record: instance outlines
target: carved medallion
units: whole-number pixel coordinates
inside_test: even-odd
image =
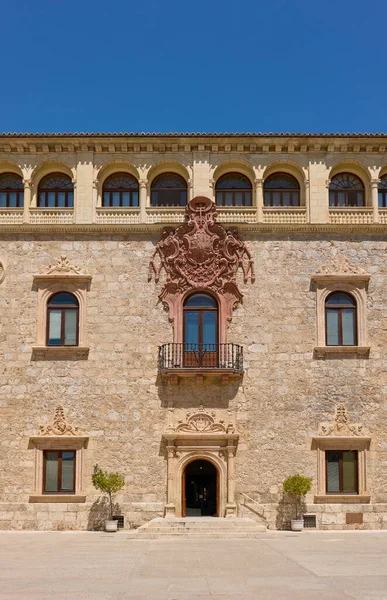
[[[350,263],[348,259],[345,255],[341,254],[337,254],[334,258],[330,264],[324,265],[317,270],[316,275],[338,275],[342,274],[361,275],[366,274],[366,272],[363,268],[358,265],[354,265]]]
[[[333,422],[324,422],[319,424],[319,436],[360,436],[365,434],[364,426],[360,423],[349,423],[347,409],[344,404],[338,404],[335,409],[335,418]]]
[[[62,255],[60,259],[56,264],[50,265],[44,274],[49,275],[59,275],[68,274],[81,275],[85,274],[84,270],[76,265],[71,264],[66,255]]]
[[[186,418],[178,420],[178,425],[173,430],[179,433],[235,433],[235,426],[230,422],[227,426],[223,418],[216,422],[216,412],[206,410],[204,406],[200,405],[196,411],[192,412],[190,411],[186,413]]]
[[[75,436],[81,434],[78,427],[73,425],[68,424],[65,416],[64,411],[62,406],[58,406],[55,411],[54,419],[51,425],[40,425],[39,430],[39,435],[46,436],[58,436],[71,435]]]
[[[236,281],[237,271],[241,269],[245,283],[251,278],[252,283],[255,278],[252,256],[235,228],[226,229],[215,221],[216,215],[216,206],[208,197],[196,197],[187,204],[186,211],[186,223],[175,229],[165,229],[150,261],[149,272],[149,281],[154,276],[157,283],[163,270],[166,274],[166,281],[159,298],[171,308],[176,297],[191,289],[205,289],[214,291],[226,298],[229,317],[234,305],[242,300],[242,294],[238,288]]]

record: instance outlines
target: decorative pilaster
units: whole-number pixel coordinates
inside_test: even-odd
[[[142,223],[146,223],[146,217],[147,195],[147,180],[145,179],[140,179],[139,183],[140,189],[139,204],[140,202],[140,222]]]
[[[227,500],[225,517],[235,517],[237,508],[235,501],[235,481],[234,466],[235,450],[235,446],[227,446]]]
[[[378,186],[380,181],[377,177],[377,179],[372,179],[371,182],[371,196],[372,200],[373,216],[373,222],[378,224],[379,220],[378,199]]]
[[[175,456],[175,452],[176,450],[174,445],[167,445],[166,449],[167,451],[167,502],[165,508],[165,518],[175,518],[175,505],[173,502],[173,475],[172,462]]]

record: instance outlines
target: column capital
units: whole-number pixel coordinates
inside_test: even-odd
[[[258,187],[259,185],[259,187],[263,187],[264,182],[264,178],[258,178],[254,180],[254,184]]]
[[[23,179],[23,184],[25,188],[30,189],[33,187],[33,184],[31,179]]]
[[[380,179],[378,178],[373,178],[372,180],[371,178],[370,184],[371,182],[371,187],[378,187],[379,183],[380,183]]]
[[[139,184],[140,188],[146,188],[148,183],[147,179],[143,179],[143,178],[139,180]]]
[[[331,179],[327,179],[326,182],[326,186],[329,190],[330,182],[331,184]]]
[[[306,189],[307,188],[310,186],[310,181],[309,179],[305,179],[304,184]]]

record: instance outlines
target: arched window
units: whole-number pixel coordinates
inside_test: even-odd
[[[24,186],[22,178],[18,175],[13,173],[4,173],[0,175],[0,208],[22,208],[24,205]]]
[[[299,183],[296,178],[289,174],[285,173],[274,173],[267,178],[264,183],[264,206],[277,207],[283,207],[300,206],[300,188]]]
[[[381,177],[378,187],[378,206],[381,208],[387,208],[387,175],[385,175]]]
[[[154,179],[151,186],[151,205],[160,207],[165,206],[165,207],[172,206],[185,206],[187,203],[187,183],[181,176],[175,173],[163,173]]]
[[[61,173],[51,173],[43,178],[39,183],[38,196],[38,206],[42,208],[72,208],[74,205],[74,187],[71,178],[65,174]]]
[[[332,177],[329,188],[329,206],[334,207],[360,207],[365,206],[365,192],[363,183],[359,177],[350,173],[341,173]]]
[[[197,366],[210,367],[216,367],[218,362],[218,305],[215,299],[210,295],[203,293],[197,293],[188,297],[184,305],[184,325],[183,334],[184,342],[183,346],[184,352],[184,366],[189,367]]]
[[[74,295],[66,292],[60,292],[53,295],[49,300],[47,307],[47,346],[77,346],[79,337],[78,333],[79,327],[79,305],[78,301]]]
[[[252,185],[249,179],[245,176],[239,173],[229,173],[222,176],[216,183],[216,204],[220,206],[252,206]]]
[[[331,293],[327,298],[325,304],[326,330],[326,346],[357,346],[357,327],[356,302],[352,295],[340,291]]]
[[[103,182],[103,196],[102,203],[103,207],[139,207],[139,187],[137,179],[132,175],[121,171],[110,176]]]

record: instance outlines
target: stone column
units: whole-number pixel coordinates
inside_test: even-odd
[[[216,203],[215,187],[216,183],[214,179],[211,179],[209,182],[209,187],[211,196],[210,197],[211,200],[215,203]]]
[[[188,192],[187,196],[188,202],[194,197],[193,194],[193,189],[194,185],[193,183],[193,179],[188,179]]]
[[[263,193],[263,189],[264,179],[255,179],[254,183],[255,185],[255,194],[256,214],[256,218],[257,222],[262,223],[263,221],[263,206],[264,202]]]
[[[139,183],[140,189],[139,199],[140,209],[140,222],[142,223],[146,223],[146,217],[147,195],[147,180],[145,179],[140,179]]]
[[[306,179],[304,183],[305,202],[306,208],[306,222],[309,223],[310,221],[310,183],[309,179]]]
[[[227,492],[226,517],[235,517],[236,515],[235,490],[234,458],[235,456],[235,446],[227,446],[226,453],[227,451]]]
[[[378,187],[380,180],[378,179],[372,179],[371,182],[371,196],[372,200],[373,216],[373,222],[378,224],[379,220],[378,199]]]
[[[167,453],[167,502],[165,506],[165,518],[175,518],[175,505],[173,502],[173,488],[172,490],[173,482],[173,467],[172,462],[175,456],[175,445],[169,445],[166,447]]]
[[[30,179],[25,179],[23,180],[24,188],[24,205],[23,222],[26,222],[25,223],[29,222],[29,214],[30,216],[29,210],[31,205],[32,197],[32,184]]]

